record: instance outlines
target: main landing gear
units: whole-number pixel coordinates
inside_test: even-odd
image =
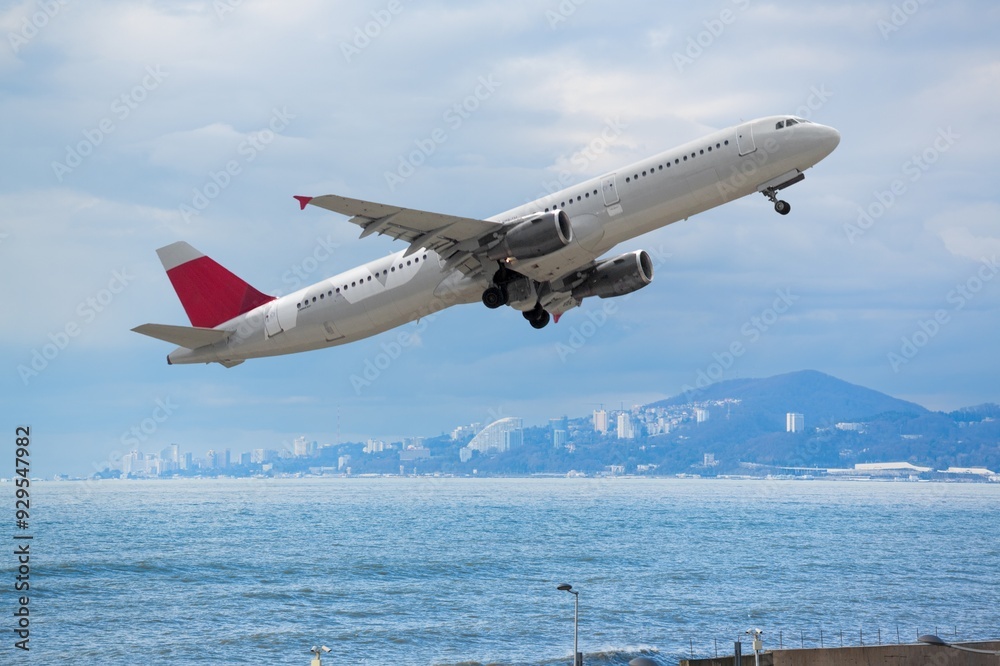
[[[498,308],[504,305],[508,302],[509,298],[505,285],[491,285],[482,293],[482,301],[487,308],[494,309]]]
[[[785,201],[777,198],[777,189],[773,187],[762,190],[762,193],[767,199],[773,203],[776,212],[782,215],[786,215],[790,212],[791,206]]]
[[[484,291],[482,295],[482,302],[487,308],[494,309],[510,304],[513,291],[514,306],[520,309],[529,298],[533,300],[537,298],[535,286],[526,285],[527,278],[509,269],[501,263],[499,268],[493,276],[492,282]],[[525,319],[536,329],[544,328],[550,321],[551,316],[537,301],[532,309],[522,312]]]
[[[542,329],[550,322],[550,314],[542,308],[540,304],[536,304],[533,309],[522,313],[524,317],[534,329]]]

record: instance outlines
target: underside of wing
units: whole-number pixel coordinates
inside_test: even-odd
[[[410,243],[407,254],[411,254],[422,248],[433,250],[446,259],[450,265],[467,271],[479,267],[479,262],[473,259],[472,254],[484,246],[487,238],[503,229],[503,225],[496,222],[430,212],[365,201],[336,195],[325,195],[316,197],[296,197],[302,207],[313,205],[350,217],[349,221],[361,227],[361,238],[375,234],[384,235]]]

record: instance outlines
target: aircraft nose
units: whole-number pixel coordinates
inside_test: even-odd
[[[830,126],[822,126],[823,133],[822,138],[823,145],[828,155],[830,153],[839,145],[841,138],[840,132]]]

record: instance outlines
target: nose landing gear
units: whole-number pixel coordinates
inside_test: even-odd
[[[774,208],[776,212],[782,215],[787,215],[791,209],[790,204],[783,200],[777,199],[777,188],[770,187],[762,190],[762,193],[768,200],[774,204]]]

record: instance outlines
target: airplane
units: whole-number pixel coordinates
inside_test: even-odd
[[[531,326],[539,330],[591,297],[608,298],[630,293],[651,283],[654,263],[644,249],[601,259],[619,243],[756,192],[763,194],[783,216],[791,206],[777,194],[804,179],[804,172],[829,155],[839,145],[840,133],[833,128],[791,115],[763,117],[721,130],[614,171],[590,179],[486,219],[441,214],[332,195],[295,197],[303,211],[308,205],[341,214],[362,228],[360,238],[380,234],[409,243],[407,248],[280,297],[264,294],[182,240],[156,250],[192,326],[145,324],[131,330],[179,346],[167,356],[168,364],[217,363],[230,368],[248,359],[296,353],[350,343],[381,333],[454,305],[480,301],[491,310],[506,305],[520,311]]]

